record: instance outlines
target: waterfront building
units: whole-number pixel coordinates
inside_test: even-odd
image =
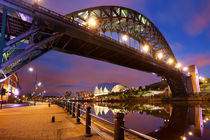
[[[2,98],[0,98],[0,100],[4,101],[2,102],[7,102],[11,99],[10,103],[11,102],[12,102],[13,99],[14,101],[14,97],[19,95],[19,89],[20,91],[19,86],[19,80],[17,74],[13,74],[13,75],[8,78],[8,79],[1,83],[0,84],[1,88],[3,87],[6,91],[5,95],[2,96]],[[9,98],[10,96],[11,98]]]
[[[94,96],[107,95],[110,93],[115,93],[126,90],[127,88],[127,87],[122,85],[118,83],[104,83],[97,85],[95,88],[94,92]]]

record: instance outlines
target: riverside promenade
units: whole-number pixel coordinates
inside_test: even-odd
[[[98,135],[96,133],[92,132],[93,136],[89,137],[84,137],[85,131],[85,126],[81,124],[76,124],[76,120],[72,118],[69,114],[65,112],[63,108],[59,107],[56,105],[52,105],[49,108],[47,103],[38,103],[38,105],[34,106],[28,106],[16,108],[9,108],[0,110],[0,140],[101,140],[102,138]],[[51,117],[55,115],[55,121],[53,124],[51,121]]]

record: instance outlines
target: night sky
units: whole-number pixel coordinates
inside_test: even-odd
[[[210,15],[209,17],[210,9],[210,1],[208,0],[165,0],[41,0],[39,4],[64,15],[74,11],[95,6],[112,5],[128,7],[137,11],[151,20],[165,37],[172,49],[178,61],[186,65],[196,64],[198,67],[200,75],[206,77],[210,77]],[[91,90],[98,84],[104,82],[118,82],[125,85],[137,87],[137,86],[152,83],[160,80],[160,78],[152,74],[142,72],[119,66],[78,56],[60,53],[60,52],[51,51],[26,66],[20,70],[18,72],[21,88],[23,93],[32,92],[33,90],[35,79],[35,73],[30,73],[27,69],[31,66],[37,70],[38,76],[38,81],[42,81],[43,85],[40,90],[41,91],[45,90],[49,93],[65,93],[66,90],[84,90],[86,89]],[[24,0],[30,2],[32,0]]]

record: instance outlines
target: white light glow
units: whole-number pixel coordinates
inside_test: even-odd
[[[30,67],[27,69],[31,72],[35,71],[34,70],[34,68],[32,67]]]
[[[14,94],[16,96],[20,95],[19,94],[19,90],[17,89],[15,89]]]
[[[37,85],[40,86],[43,84],[40,82],[39,81]]]

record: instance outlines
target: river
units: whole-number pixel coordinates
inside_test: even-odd
[[[125,115],[125,127],[129,128],[148,135],[158,139],[171,140],[210,140],[210,103],[206,102],[194,103],[179,102],[180,103],[122,103],[98,103],[92,104],[92,110],[91,112],[110,121],[114,121],[114,115],[119,112],[123,112]]]

